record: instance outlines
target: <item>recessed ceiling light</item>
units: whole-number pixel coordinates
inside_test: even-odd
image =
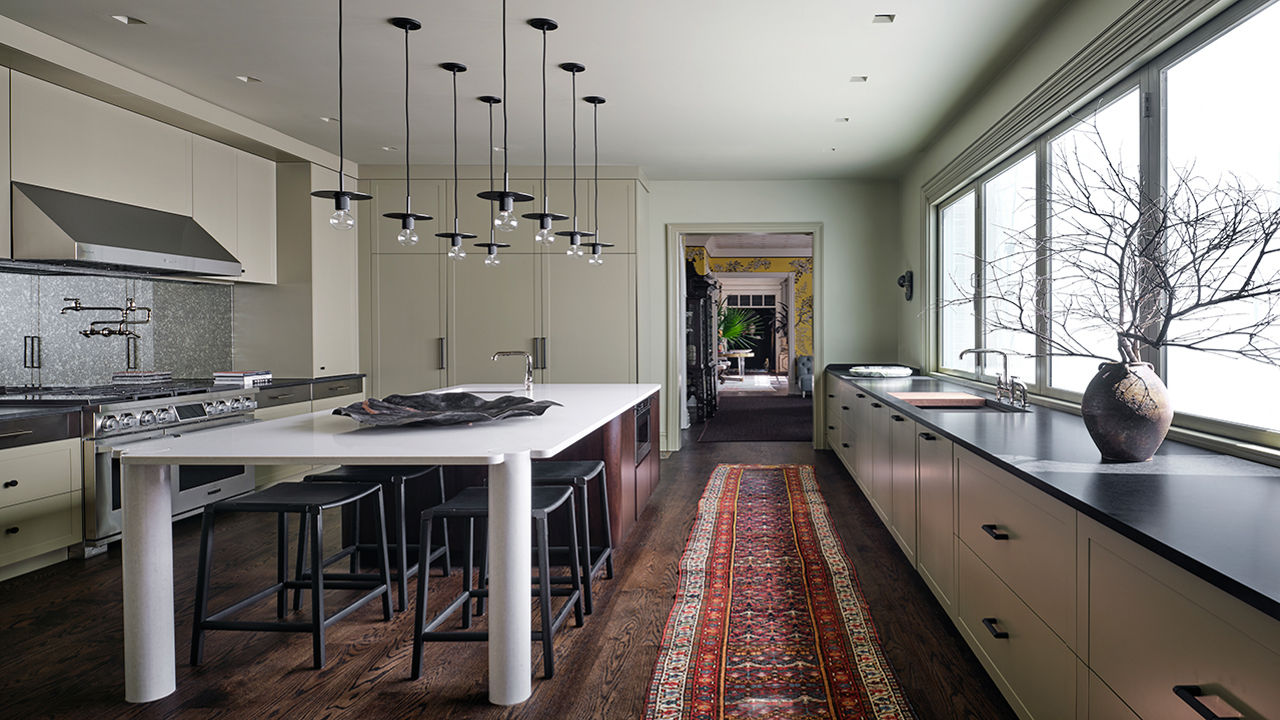
[[[146,21],[138,18],[126,15],[113,15],[112,18],[123,24],[130,25],[139,25],[146,24]]]
[[[381,149],[387,152],[394,152],[399,150],[399,148],[392,146],[382,146]]]
[[[896,14],[875,14],[872,21],[873,23],[882,24],[893,23],[896,17]]]
[[[850,117],[838,117],[834,119],[836,123],[846,123],[850,122]]]
[[[235,78],[242,82],[247,84],[256,83],[260,83],[263,81],[261,79],[254,76],[248,75],[239,75]]]
[[[852,83],[864,83],[868,82],[868,76],[864,75],[855,75],[851,76],[849,81]]]
[[[339,122],[338,118],[325,116],[320,118],[323,122],[330,123],[335,123]]]

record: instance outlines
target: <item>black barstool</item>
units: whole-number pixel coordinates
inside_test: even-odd
[[[390,520],[390,535],[388,548],[391,555],[393,576],[397,582],[397,609],[402,612],[407,606],[407,583],[409,578],[418,573],[422,562],[421,539],[416,543],[409,543],[407,533],[411,514],[416,517],[421,504],[411,511],[406,504],[406,482],[427,483],[429,475],[435,474],[438,485],[438,495],[427,501],[431,506],[446,500],[443,467],[438,465],[424,466],[342,466],[330,471],[307,475],[303,482],[368,482],[381,484]],[[352,572],[359,572],[359,553],[373,550],[377,547],[372,543],[360,541],[359,520],[353,517],[349,530],[355,544],[326,561],[326,565],[349,556]],[[451,572],[451,560],[446,521],[441,528],[442,541],[426,558],[426,566],[437,560],[443,560],[442,572],[447,577]],[[299,558],[304,554],[305,538],[300,533]],[[295,594],[295,610],[301,600]],[[409,562],[410,551],[413,555],[413,562]],[[298,568],[302,567],[300,558]]]
[[[532,483],[536,486],[566,486],[575,489],[576,501],[584,593],[585,614],[592,614],[593,577],[603,565],[606,571],[605,577],[610,580],[614,577],[613,551],[605,463],[601,461],[568,461],[547,460],[532,462]],[[591,545],[589,499],[588,484],[598,477],[599,497],[598,509],[603,519],[604,538],[600,546]],[[553,552],[565,552],[565,548],[552,548]]]
[[[534,541],[538,564],[537,591],[541,627],[532,632],[532,640],[543,643],[544,677],[551,678],[554,673],[553,637],[572,609],[575,617],[575,626],[582,627],[584,614],[578,558],[573,492],[569,487],[533,487],[531,493],[532,517],[534,524]],[[473,587],[475,520],[487,521],[489,512],[488,489],[484,487],[468,487],[451,499],[422,513],[420,536],[429,540],[432,523],[437,518],[466,518],[467,524],[466,562],[463,574],[463,589],[448,606],[428,622],[426,616],[428,578],[425,573],[419,574],[415,623],[414,650],[411,679],[420,678],[424,642],[449,641],[488,641],[488,631],[435,631],[455,612],[462,610],[461,628],[467,629],[472,626],[471,600],[488,597],[487,587]],[[548,516],[562,506],[568,511],[566,524],[571,536],[572,551],[565,566],[570,569],[569,586],[553,588],[549,548]],[[552,596],[563,596],[567,599],[554,618],[551,612]]]
[[[384,620],[392,617],[389,570],[381,490],[378,484],[286,482],[206,506],[203,512],[191,654],[191,665],[202,663],[204,635],[207,630],[310,632],[313,636],[313,659],[316,669],[325,663],[324,630],[377,596],[382,596]],[[215,613],[208,613],[208,595],[211,578],[214,520],[216,515],[228,512],[268,512],[277,514],[277,579],[274,585]],[[378,575],[323,573],[322,511],[361,502],[371,500],[378,510],[380,543],[378,547],[380,563]],[[297,513],[311,540],[309,581],[288,580],[288,516]],[[228,616],[275,593],[277,597],[277,622],[225,620]],[[311,590],[311,616],[308,622],[284,622],[287,592],[291,588]],[[325,617],[324,594],[327,589],[368,589],[366,593],[329,617]]]

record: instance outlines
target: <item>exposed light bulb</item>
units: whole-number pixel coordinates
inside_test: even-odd
[[[588,263],[592,265],[602,265],[604,261],[603,255],[594,252],[588,260]]]
[[[498,256],[494,254],[490,254],[485,256],[484,264],[488,266],[494,266],[499,265],[501,261]]]
[[[538,231],[535,235],[535,242],[539,244],[552,244],[556,238],[551,227],[551,219],[544,217],[539,220],[540,227]]]
[[[566,251],[566,256],[574,256],[578,254],[577,249],[578,245],[572,243]]]
[[[510,210],[503,210],[497,214],[494,220],[494,225],[497,230],[503,232],[513,232],[518,226],[518,220],[516,214]]]
[[[411,228],[405,228],[400,231],[397,236],[397,240],[399,244],[406,247],[416,245],[419,240],[418,234]]]
[[[448,252],[448,257],[457,260],[459,260],[466,257],[466,252],[464,248],[460,243],[460,241],[455,239]]]
[[[339,209],[332,214],[329,219],[330,225],[335,229],[343,231],[351,230],[355,225],[355,218],[345,209]]]
[[[581,258],[584,254],[584,249],[580,244],[573,247],[575,257],[576,256]]]

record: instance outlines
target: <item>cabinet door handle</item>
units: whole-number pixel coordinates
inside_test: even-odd
[[[1007,639],[1009,636],[1007,632],[996,628],[997,618],[991,617],[987,618],[983,618],[981,621],[993,638],[1000,639]]]
[[[2,486],[7,489],[10,488],[17,487],[19,483],[17,479],[6,481]]]
[[[996,524],[984,524],[980,526],[982,530],[995,540],[1009,540],[1009,535],[1005,532],[999,531]]]
[[[836,397],[834,394],[828,394],[827,397],[833,399]]]
[[[15,526],[8,528],[4,531],[6,535],[14,535],[19,533],[19,526]]]
[[[926,432],[922,432],[917,435],[922,439],[928,441],[933,441],[937,440],[937,437],[931,433]]]
[[[7,432],[3,433],[0,433],[0,439],[5,439],[19,437],[31,434],[34,431],[30,430],[20,430],[16,431]]]
[[[1206,694],[1199,685],[1175,685],[1172,690],[1176,696],[1194,710],[1203,718],[1207,720],[1239,720],[1240,715],[1219,716],[1198,699]]]
[[[883,407],[880,403],[874,402],[872,402],[871,405],[872,408],[876,408],[878,409]]]
[[[835,426],[828,425],[827,428],[827,429],[831,430],[835,430],[836,429]],[[6,486],[7,487],[8,487],[7,483]]]
[[[859,399],[863,399],[866,398],[866,395],[862,393],[855,393],[855,397]]]
[[[841,409],[846,411],[850,410],[850,407],[848,406],[843,406],[842,404]]]
[[[842,443],[842,447],[846,448],[850,447],[848,443]]]
[[[447,369],[447,346],[445,337],[438,337],[439,362],[438,369],[442,370]]]
[[[891,419],[896,422],[905,422],[905,418],[899,415],[893,415],[892,414]]]

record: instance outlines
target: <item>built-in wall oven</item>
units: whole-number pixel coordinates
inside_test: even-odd
[[[103,404],[85,415],[83,472],[85,547],[86,555],[94,554],[119,537],[122,529],[121,455],[133,443],[162,436],[196,432],[223,425],[252,421],[256,406],[255,389],[232,388],[189,395]],[[240,465],[169,465],[174,519],[194,513],[210,502],[251,491],[255,484],[253,467]]]
[[[650,452],[652,443],[650,418],[652,397],[641,400],[634,408],[635,444],[635,463],[638,467]]]

